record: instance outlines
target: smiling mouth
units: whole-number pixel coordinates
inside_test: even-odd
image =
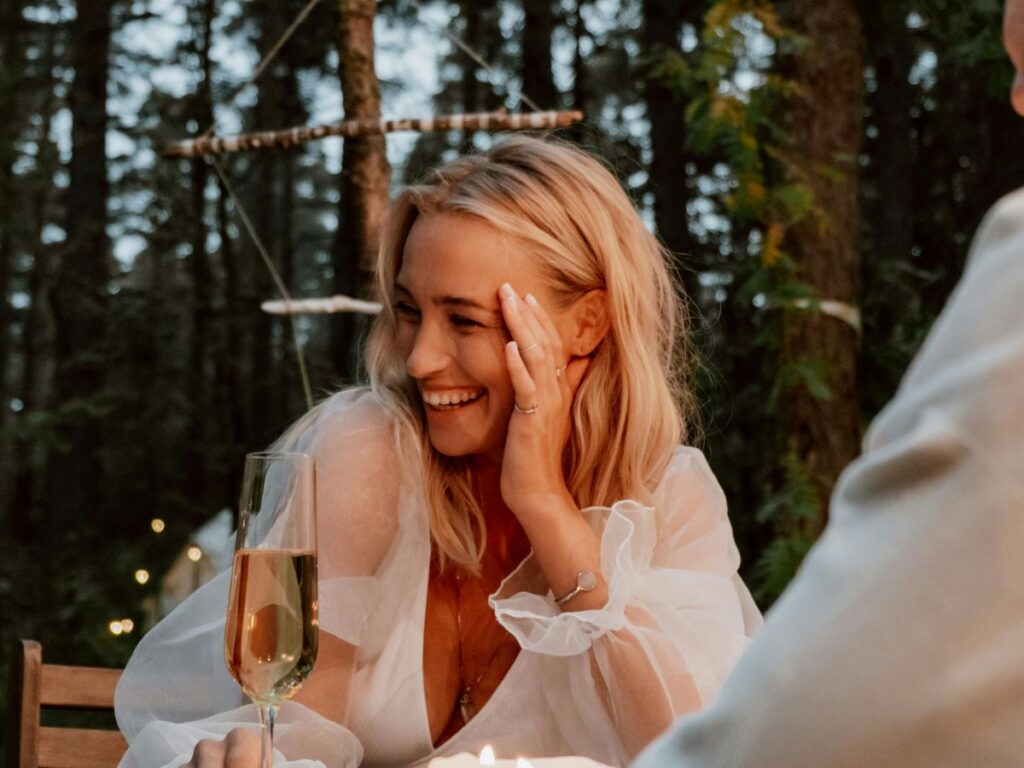
[[[440,411],[453,411],[475,402],[482,398],[486,390],[481,389],[475,392],[449,393],[435,394],[422,392],[422,400],[427,410]]]

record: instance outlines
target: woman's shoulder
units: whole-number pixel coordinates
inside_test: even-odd
[[[372,429],[392,428],[396,420],[394,412],[386,405],[382,397],[367,386],[358,386],[343,389],[332,394],[318,405],[315,410],[320,410],[320,418],[344,418],[353,428]]]
[[[710,481],[717,487],[718,483],[704,453],[697,447],[686,445],[677,445],[666,462],[665,469],[659,482],[658,488],[684,479]]]
[[[316,462],[317,496],[325,536],[335,542],[325,558],[337,563],[356,562],[378,564],[390,546],[402,522],[402,510],[417,516],[420,478],[417,443],[399,415],[376,394],[365,388],[342,391],[333,395],[318,406],[313,425],[309,429],[307,451]]]
[[[381,397],[367,387],[353,387],[336,392],[315,406],[296,421],[279,441],[279,447],[295,450],[310,451],[322,446],[325,441],[357,444],[367,441],[381,441],[393,435],[399,422],[393,410],[387,407]]]
[[[672,452],[655,492],[656,507],[660,510],[676,510],[691,515],[699,512],[713,519],[724,518],[727,513],[726,497],[704,453],[698,448],[686,445],[679,445]]]

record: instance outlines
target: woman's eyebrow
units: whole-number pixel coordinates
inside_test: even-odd
[[[468,308],[481,310],[493,314],[499,314],[498,309],[486,306],[472,299],[461,297],[445,295],[433,299],[434,303],[439,305],[463,308]]]
[[[500,315],[500,310],[496,307],[487,306],[473,299],[450,295],[443,295],[432,298],[432,303],[441,306],[476,309],[495,315]],[[395,292],[400,292],[411,298],[413,297],[411,291],[399,282],[395,280],[394,285]]]

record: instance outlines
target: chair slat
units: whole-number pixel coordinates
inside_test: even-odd
[[[12,721],[13,742],[9,747],[8,765],[12,768],[36,768],[31,764],[32,756],[36,753],[38,740],[38,715],[40,707],[40,698],[42,655],[41,644],[32,640],[23,640],[19,642],[21,654],[15,655],[13,673],[11,677],[11,698],[12,710],[18,714],[17,720]]]
[[[10,740],[6,765],[10,768],[115,768],[128,747],[125,738],[116,730],[105,730],[41,726],[42,711],[66,710],[112,711],[114,691],[122,670],[43,664],[41,644],[31,640],[21,640],[13,661],[10,691]]]
[[[42,727],[39,731],[39,768],[114,768],[120,760],[127,748],[127,744],[120,732],[82,729]]]
[[[110,709],[113,705],[114,690],[121,675],[121,670],[90,667],[79,667],[44,664],[42,668],[42,680],[40,696],[40,703],[45,707],[64,707],[84,709]]]

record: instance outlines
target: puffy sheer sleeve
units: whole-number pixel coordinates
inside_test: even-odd
[[[409,578],[402,553],[425,534],[408,504],[403,505],[410,473],[397,470],[410,464],[395,424],[375,398],[363,390],[339,393],[306,415],[274,447],[311,452],[316,462],[319,554],[320,653],[313,672],[296,699],[283,705],[275,732],[275,748],[294,766],[322,764],[328,768],[351,768],[361,762],[363,751],[358,739],[345,727],[346,699],[357,663],[378,650],[385,627],[402,606],[379,601],[384,583]],[[226,671],[223,656],[223,634],[230,573],[224,572],[191,596],[143,638],[127,666],[114,698],[118,724],[130,744],[120,768],[168,768],[187,762],[200,738],[219,738],[242,723],[256,723],[255,710]]]
[[[762,619],[737,573],[739,557],[727,516],[724,495],[700,451],[679,447],[655,494],[653,507],[628,500],[583,511],[601,539],[601,569],[609,587],[609,599],[602,609],[561,612],[535,571],[525,567],[510,576],[490,601],[498,619],[517,639],[524,650],[545,656],[545,691],[563,738],[579,754],[597,755],[605,763],[624,764],[677,717],[707,706]]]

